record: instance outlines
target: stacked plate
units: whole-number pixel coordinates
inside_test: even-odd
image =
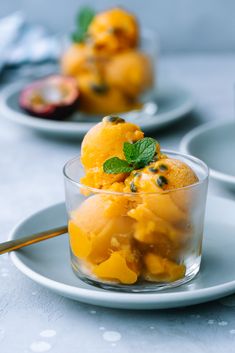
[[[210,176],[214,179],[220,182],[225,186],[230,188],[235,189],[235,121],[231,120],[232,121],[211,123],[203,125],[189,132],[183,139],[180,147],[181,151],[195,156],[204,161],[210,167]]]

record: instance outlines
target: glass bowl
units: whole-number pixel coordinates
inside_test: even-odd
[[[196,276],[200,269],[204,220],[208,179],[208,168],[203,162],[194,157],[175,152],[163,150],[169,157],[181,160],[190,166],[196,174],[199,181],[192,185],[172,190],[152,193],[145,193],[141,192],[129,193],[115,192],[87,187],[79,182],[84,173],[79,156],[67,162],[64,168],[65,189],[71,256],[71,263],[74,273],[85,282],[105,289],[132,292],[157,291],[177,286],[187,282]]]

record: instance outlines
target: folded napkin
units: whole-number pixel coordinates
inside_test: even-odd
[[[42,26],[28,24],[22,12],[17,12],[9,16],[0,20],[0,72],[6,65],[19,65],[25,63],[31,63],[33,64],[42,62],[48,60],[55,60],[59,57],[60,51],[60,42],[57,37],[48,33]]]

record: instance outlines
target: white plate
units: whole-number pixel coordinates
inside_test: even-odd
[[[158,309],[180,307],[205,302],[231,294],[235,291],[235,258],[234,254],[235,242],[235,219],[234,215],[235,203],[229,200],[218,198],[209,198],[208,200],[205,230],[202,269],[195,279],[180,287],[156,293],[122,293],[103,290],[84,283],[74,275],[70,267],[68,240],[67,235],[45,241],[10,254],[11,259],[18,269],[33,280],[61,295],[86,303],[107,307],[129,309]],[[64,224],[66,221],[65,204],[57,204],[30,216],[18,225],[12,233],[10,238],[14,239],[24,235],[40,231]]]
[[[210,176],[216,180],[231,188],[235,189],[235,119],[230,121],[209,123],[198,127],[189,132],[182,140],[180,147],[181,151],[195,156],[204,161],[210,167]]]
[[[31,116],[26,114],[19,108],[18,101],[19,93],[26,84],[22,82],[21,83],[13,84],[8,86],[1,91],[0,106],[0,112],[2,116],[24,126],[52,135],[63,136],[81,137],[96,123],[100,120],[100,117],[90,117],[84,114],[78,113],[74,114],[68,121],[52,121]],[[192,110],[194,105],[191,94],[187,91],[175,85],[169,84],[160,87],[156,92],[154,100],[156,100],[158,107],[156,115],[148,115],[141,112],[137,115],[135,111],[133,114],[123,114],[127,120],[132,121],[140,125],[141,128],[146,131],[160,128],[174,122],[184,116]]]

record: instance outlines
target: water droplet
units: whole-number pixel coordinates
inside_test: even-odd
[[[231,333],[229,334],[235,334],[235,329],[231,329],[229,332]]]
[[[121,338],[121,334],[119,332],[115,331],[107,331],[103,333],[103,339],[110,342],[115,342],[120,340]]]
[[[30,346],[30,349],[34,352],[46,352],[50,350],[51,349],[51,345],[49,343],[42,341],[37,341],[33,342]]]
[[[218,322],[218,325],[223,326],[227,326],[228,324],[228,322],[224,321],[220,321],[222,322]]]
[[[101,330],[105,330],[105,327],[102,326],[98,328]]]
[[[49,337],[54,337],[56,335],[56,331],[51,329],[46,329],[48,330],[44,330],[40,332],[40,336],[42,337],[51,338]]]
[[[150,330],[154,330],[156,328],[154,326],[150,326]]]
[[[215,323],[215,320],[210,319],[209,321],[208,319],[208,324],[211,325]]]
[[[90,310],[90,314],[96,314],[96,311],[94,310]]]
[[[37,291],[32,291],[32,295],[34,296],[37,295]]]
[[[191,317],[193,318],[197,318],[197,319],[201,317],[201,315],[197,314],[192,314]]]
[[[1,273],[1,277],[8,277],[9,275],[10,274],[3,272],[5,273]]]
[[[10,271],[6,268],[2,268],[0,269],[1,273],[8,273]]]

